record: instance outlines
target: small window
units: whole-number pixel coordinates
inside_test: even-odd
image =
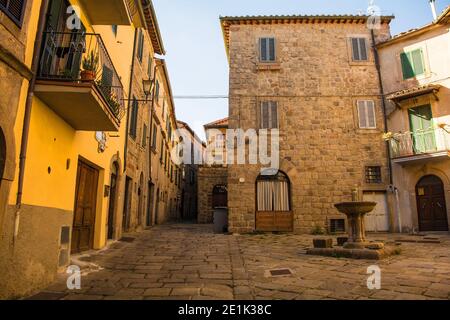
[[[404,53],[401,53],[401,59],[403,78],[404,80],[413,78],[417,76],[423,75],[425,72],[425,66],[423,53],[422,49],[419,49]]]
[[[345,219],[330,219],[330,233],[344,233],[345,231]]]
[[[375,184],[382,183],[381,167],[379,166],[368,166],[370,167],[366,167],[365,173],[366,183],[371,184]]]
[[[260,125],[262,129],[274,129],[279,127],[278,122],[278,106],[277,102],[271,101],[266,101],[261,103],[260,120]]]
[[[136,139],[137,133],[137,127],[138,113],[138,109],[139,105],[138,102],[135,97],[133,97],[131,115],[130,136],[134,139]]]
[[[353,61],[367,61],[368,59],[367,44],[366,38],[351,38],[352,49],[352,53]]]
[[[118,26],[116,25],[112,25],[111,28],[112,26],[112,31],[115,37],[117,37],[118,30]]]
[[[22,26],[23,17],[26,0],[0,0],[0,10],[4,12],[11,20],[13,20],[16,25],[20,27]]]
[[[144,41],[144,35],[141,29],[139,30],[138,39],[138,44],[137,53],[139,61],[142,63],[143,59]]]
[[[276,60],[276,43],[275,38],[261,38],[260,41],[260,62],[275,62]]]
[[[376,127],[376,119],[375,106],[374,101],[368,100],[366,101],[358,101],[357,103],[358,107],[359,127],[359,128],[368,129],[375,129]]]

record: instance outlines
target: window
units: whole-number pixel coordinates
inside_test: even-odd
[[[371,184],[383,183],[382,182],[381,167],[379,166],[368,166],[367,168],[366,166],[365,173],[366,183]]]
[[[417,49],[412,51],[403,53],[400,54],[401,59],[403,78],[404,80],[416,77],[425,73],[425,66],[423,53],[422,49]]]
[[[155,89],[155,98],[157,102],[159,98],[160,85],[158,80],[156,80]]]
[[[142,143],[142,147],[144,147],[144,149],[147,145],[147,126],[145,123],[143,127]]]
[[[279,172],[274,175],[260,175],[257,180],[257,210],[261,212],[285,212],[290,211],[290,195],[289,197],[290,189],[290,185],[289,181],[287,177],[284,173]]]
[[[344,233],[345,231],[345,219],[330,219],[330,233]]]
[[[136,139],[137,131],[138,110],[138,106],[139,106],[138,102],[134,96],[132,102],[131,115],[130,134],[130,136],[134,139]]]
[[[141,29],[139,30],[138,39],[138,44],[137,53],[139,61],[142,63],[143,59],[144,40],[144,35]]]
[[[260,46],[260,62],[275,62],[276,60],[276,43],[275,38],[261,38],[259,42]]]
[[[278,106],[277,102],[271,101],[266,101],[261,103],[261,110],[260,115],[261,117],[260,121],[262,130],[263,129],[272,129],[277,128],[279,127],[278,122]]]
[[[367,61],[368,59],[368,54],[367,49],[366,38],[351,38],[352,50],[352,55],[353,61]]]
[[[376,121],[375,106],[374,101],[368,100],[366,101],[359,101],[357,102],[358,110],[359,124],[359,128],[368,129],[375,129],[376,127]]]
[[[20,27],[21,27],[23,19],[24,10],[26,2],[26,0],[0,0],[0,10],[4,12],[14,23]]]
[[[223,149],[225,145],[224,143],[225,137],[223,134],[220,134],[216,135],[215,141],[215,145],[216,149]]]
[[[111,28],[112,26],[112,31],[115,37],[117,37],[118,30],[118,26],[116,25],[112,25]]]
[[[164,155],[165,154],[164,151],[164,140],[165,139],[161,138],[161,142],[160,155],[160,161],[161,165],[163,163]]]
[[[152,66],[153,60],[151,55],[149,55],[148,62],[148,66],[147,73],[149,78],[151,79],[152,77]]]
[[[152,141],[152,149],[156,150],[157,138],[157,126],[155,125],[153,126]]]

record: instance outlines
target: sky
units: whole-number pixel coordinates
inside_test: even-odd
[[[219,20],[219,16],[314,14],[352,14],[365,13],[369,4],[370,0],[153,0],[165,48],[167,52],[165,57],[167,64],[174,97],[193,96],[207,96],[216,95],[223,96],[228,94],[228,64]],[[433,19],[428,0],[374,0],[374,5],[380,7],[382,15],[395,15],[396,19],[391,23],[391,34],[395,34],[430,23]],[[228,113],[228,99],[181,99],[175,98],[175,106],[177,119],[187,122],[203,140],[204,138],[204,124],[226,117]],[[450,4],[450,0],[436,0],[438,14],[444,10]]]

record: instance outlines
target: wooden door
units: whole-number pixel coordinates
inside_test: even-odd
[[[422,153],[433,152],[437,150],[434,130],[433,119],[432,113],[430,105],[420,106],[421,107],[412,108],[408,110],[410,122],[410,128],[412,132],[412,136],[414,148],[415,153]]]
[[[441,179],[436,176],[430,175],[422,178],[419,182],[416,187],[417,206],[420,231],[449,231],[448,224],[447,211],[446,207],[444,186]]]
[[[72,233],[72,253],[77,253],[92,249],[94,233],[96,210],[96,203],[98,183],[98,178],[99,174],[98,170],[79,160],[78,166],[74,213],[74,219]]]
[[[364,201],[376,202],[377,204],[374,210],[365,216],[365,225],[366,231],[371,232],[385,232],[389,231],[389,221],[388,208],[386,194],[382,192],[368,192],[364,194]]]

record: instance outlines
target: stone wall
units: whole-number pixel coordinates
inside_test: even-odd
[[[356,63],[351,60],[350,36],[365,37],[370,44],[370,34],[364,23],[311,24],[235,25],[230,26],[230,82],[229,129],[241,128],[245,130],[259,127],[258,112],[261,100],[278,101],[280,137],[280,169],[289,176],[291,184],[291,209],[294,215],[294,232],[310,233],[316,226],[325,227],[328,218],[340,216],[333,204],[351,200],[351,189],[358,185],[365,190],[385,190],[389,182],[386,149],[382,136],[384,130],[380,91],[373,53],[369,53],[369,61]],[[228,196],[230,231],[239,233],[255,231],[256,180],[262,168],[258,165],[230,165],[228,172]],[[258,42],[260,37],[276,37],[278,61],[269,68],[258,63]],[[377,129],[359,129],[357,103],[361,99],[375,101]],[[365,185],[365,166],[382,166],[382,184]],[[383,23],[382,29],[376,32],[377,39],[389,37],[389,27]]]
[[[213,223],[213,215],[212,196],[214,187],[220,185],[227,185],[227,168],[222,166],[200,166],[198,173],[198,223]]]

